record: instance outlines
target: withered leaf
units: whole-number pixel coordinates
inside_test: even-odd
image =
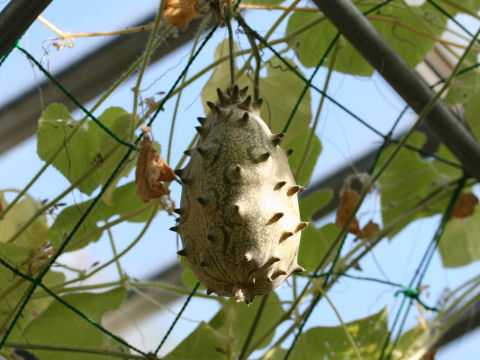
[[[189,20],[202,16],[204,15],[197,11],[198,1],[196,0],[167,0],[166,3],[167,5],[164,11],[164,24],[168,25],[169,24],[177,26],[183,30],[187,29]]]
[[[437,354],[437,350],[438,349],[434,348],[424,355],[423,360],[434,360],[435,358],[436,352]]]
[[[348,189],[342,193],[341,198],[341,202],[337,211],[336,220],[335,224],[339,227],[343,227],[347,222],[349,218],[355,210],[359,200],[359,196],[356,190]],[[363,229],[360,229],[358,219],[354,217],[347,231],[355,235],[361,239],[366,239],[370,237],[379,231],[379,225],[370,220],[364,227]]]
[[[146,133],[145,138],[142,142],[140,153],[137,161],[136,174],[136,192],[143,202],[147,202],[153,198],[157,198],[163,195],[168,195],[171,191],[161,182],[164,181],[171,182],[177,178],[163,157],[161,157],[153,146],[153,142]]]
[[[474,194],[470,193],[461,193],[458,198],[456,202],[453,210],[451,214],[450,218],[466,218],[474,214],[475,206],[478,202],[478,198]]]
[[[370,220],[364,227],[357,235],[360,239],[365,239],[369,238],[379,231],[379,225]]]
[[[339,227],[343,227],[347,222],[349,218],[354,211],[359,200],[358,194],[355,190],[347,189],[341,195],[341,202],[337,211],[335,224]],[[360,230],[359,225],[358,219],[355,217],[349,225],[348,232],[355,234],[358,234]]]

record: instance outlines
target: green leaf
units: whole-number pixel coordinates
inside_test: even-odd
[[[334,223],[328,224],[319,229],[317,229],[312,223],[302,231],[300,246],[298,257],[298,263],[302,266],[309,272],[313,272],[325,254],[327,250],[331,245],[340,230]],[[333,260],[334,252],[328,260],[326,264]]]
[[[110,124],[110,130],[117,136],[122,139],[128,139],[130,132],[132,116],[123,109],[118,107],[111,107],[102,114],[99,119],[103,124]],[[127,149],[122,149],[116,152],[102,163],[100,180],[102,185],[104,185],[118,165],[123,157]],[[112,205],[112,197],[116,187],[116,185],[121,178],[128,175],[134,166],[134,161],[126,162],[126,165],[121,172],[117,175],[115,179],[109,186],[102,196],[103,201],[108,205]],[[106,154],[118,144],[117,141],[108,134],[104,133],[100,143],[100,149],[102,154]]]
[[[283,132],[289,117],[296,104],[299,97],[303,91],[305,84],[300,78],[287,68],[285,64],[275,57],[266,61],[267,73],[267,78],[260,77],[260,96],[264,101],[261,112],[261,117],[269,127],[273,133],[278,133]],[[289,142],[307,129],[312,117],[311,108],[311,98],[310,89],[308,89],[299,105],[283,140],[285,144]],[[288,58],[284,59],[294,68],[296,68],[294,61]],[[303,75],[303,73],[298,69],[296,70]]]
[[[290,18],[286,29],[287,36],[291,36],[307,25],[316,21],[318,24],[295,36],[293,43],[295,47],[296,54],[302,65],[308,68],[312,67],[316,67],[326,51],[329,45],[336,35],[338,31],[331,23],[322,16],[315,13],[310,13],[296,12]],[[333,49],[330,54],[337,51],[335,59],[334,70],[348,74],[364,76],[371,76],[374,70],[350,44],[346,39],[341,36],[337,50]],[[323,65],[327,67],[330,61],[326,60]]]
[[[345,334],[344,329],[340,326],[335,327],[315,327],[308,330],[299,340],[292,353],[292,359],[301,360],[314,359],[344,360],[357,358],[353,349]],[[387,325],[387,310],[385,309],[376,314],[346,324],[346,325],[356,344],[358,349],[364,360],[376,360],[379,358],[384,340],[388,330]]]
[[[279,347],[275,347],[268,350],[262,358],[262,360],[283,360],[285,357],[287,353],[287,350]]]
[[[226,303],[210,322],[210,326],[218,332],[227,338],[231,336],[235,339],[234,344],[234,358],[239,356],[246,339],[251,326],[256,315],[262,299],[258,298],[249,307],[242,303],[237,303],[232,300]],[[283,315],[283,310],[279,298],[275,292],[270,292],[255,333],[252,339],[251,344],[255,343],[259,336],[269,329],[273,323],[279,319]],[[273,338],[274,334],[272,333],[263,341],[257,349],[265,348],[270,343]]]
[[[0,265],[0,294],[4,294],[4,291],[10,290],[0,301],[0,324],[14,311],[15,306],[21,302],[26,292],[31,286],[31,282],[16,275],[4,266]],[[39,287],[37,287],[32,298],[27,304],[21,316],[18,320],[13,330],[12,336],[20,336],[30,321],[40,314],[51,304],[54,299],[49,295],[45,296],[45,292]],[[31,253],[26,248],[10,244],[0,244],[0,252],[2,255],[2,259],[23,273],[31,275],[29,271],[31,260]],[[49,271],[45,276],[41,282],[48,287],[52,287],[65,281],[65,276],[62,272]],[[39,275],[37,270],[35,275]],[[37,298],[41,294],[43,295]]]
[[[447,95],[444,100],[444,101],[447,106],[452,106],[458,104],[466,104],[466,108],[470,107],[470,114],[474,116],[476,114],[471,112],[477,105],[478,100],[478,96],[480,93],[480,72],[478,68],[466,69],[478,63],[478,54],[476,53],[470,52],[460,66],[459,73],[461,74],[455,76],[449,87]]]
[[[261,110],[261,117],[273,133],[279,133],[283,131],[289,117],[298,99],[304,88],[305,84],[302,80],[286,67],[281,61],[274,57],[266,61],[267,76],[259,78],[260,96],[265,102]],[[228,61],[224,61],[216,67],[201,92],[202,102],[204,106],[205,113],[211,112],[206,103],[208,101],[217,101],[217,88],[224,90],[230,86],[230,65]],[[283,141],[287,143],[307,128],[312,116],[310,107],[312,98],[308,89],[294,116]],[[214,57],[217,61],[220,57],[228,55],[228,40],[225,40],[217,46]],[[253,84],[251,79],[244,74],[237,81],[238,86],[241,88],[248,86],[251,93],[253,90]],[[292,67],[297,68],[292,59],[285,59]],[[235,43],[234,50],[238,49]],[[237,71],[236,64],[234,69]],[[288,92],[284,90],[288,88]]]
[[[37,152],[42,160],[48,161],[59,147],[63,145],[62,149],[52,164],[73,184],[83,176],[96,164],[101,164],[104,160],[105,156],[116,142],[104,141],[106,135],[105,131],[92,121],[88,120],[82,123],[73,120],[65,106],[60,104],[51,104],[44,112],[39,120],[37,136]],[[100,167],[90,173],[77,187],[81,191],[89,195],[106,179]],[[97,119],[108,128],[112,128],[118,117],[123,117],[122,123],[127,123],[126,112],[119,108],[109,108]],[[122,130],[117,123],[116,129],[122,137],[129,127],[127,125]],[[113,163],[108,163],[103,172],[110,173]],[[65,145],[65,140],[76,129],[77,133]],[[125,152],[117,151],[122,154]]]
[[[22,225],[32,217],[41,206],[41,204],[29,196],[27,195],[10,210],[0,222],[0,243],[8,241]],[[33,248],[42,245],[46,240],[48,228],[46,216],[44,214],[37,217],[37,219],[15,240],[14,244]],[[0,201],[3,208],[5,208],[8,204],[4,197],[4,192],[0,190]]]
[[[216,349],[222,349],[225,345],[225,339],[216,331],[203,321],[190,335],[171,352],[164,359],[173,359],[171,360],[184,359],[194,360],[201,359],[211,360],[218,359],[225,359],[225,356],[219,351]]]
[[[301,217],[302,221],[309,221],[314,213],[320,209],[324,207],[330,202],[333,197],[333,190],[329,189],[325,189],[314,192],[303,198],[299,199],[299,204]]]
[[[49,295],[45,295],[45,291],[38,286],[34,293],[33,298],[27,305],[31,312],[38,314],[42,313],[55,299]],[[65,274],[61,272],[49,270],[48,272],[42,280],[42,282],[46,287],[51,288],[57,285],[61,284],[65,282]],[[38,298],[34,298],[41,293],[43,295]]]
[[[58,170],[72,183],[79,179],[96,161],[99,154],[98,141],[98,134],[92,131],[93,127],[89,126],[89,121],[85,122],[81,125],[76,121],[73,120],[65,106],[60,104],[51,104],[44,112],[39,120],[37,136],[37,152],[41,159],[45,161],[52,157],[57,148],[62,144],[67,136],[71,134],[74,128],[78,127],[77,133],[60,152],[53,162],[54,167]],[[79,190],[85,193],[90,194],[97,188],[100,182],[98,170],[94,172],[78,186]]]
[[[389,166],[379,178],[382,209],[382,216],[384,227],[388,227],[390,223],[400,218],[430,195],[440,186],[446,184],[462,175],[458,169],[439,161],[428,161],[421,158],[416,152],[406,148],[402,148]],[[390,239],[409,222],[419,218],[430,216],[445,211],[449,199],[445,199],[424,209],[398,227],[396,231],[389,233]],[[410,137],[408,143],[417,148],[421,148],[425,140],[424,134],[417,132]],[[379,169],[397,145],[393,145],[388,148],[381,154],[378,165]],[[441,155],[452,156],[444,147],[441,151]]]
[[[107,205],[104,201],[99,201],[87,218],[83,222],[67,248],[67,251],[75,250],[99,239],[102,233],[96,234],[87,239],[82,240],[82,237],[98,229],[98,222],[105,222],[115,215],[123,216],[133,212],[145,208],[145,211],[134,217],[128,219],[129,222],[143,222],[147,220],[151,213],[153,207],[148,207],[148,204],[143,203],[136,193],[135,183],[131,182],[115,189],[112,198],[112,205]],[[49,239],[56,247],[62,242],[65,234],[69,234],[84,213],[91,204],[93,200],[90,200],[65,208],[57,217],[49,232]]]
[[[206,114],[210,113],[210,109],[206,103],[208,101],[217,102],[218,97],[217,92],[217,88],[224,90],[230,86],[230,64],[228,60],[217,65],[213,71],[211,76],[201,91],[201,97],[204,110]],[[222,57],[229,55],[229,41],[226,40],[218,44],[214,53],[214,59],[217,60]],[[234,51],[238,50],[236,42],[234,42]],[[236,60],[234,63],[235,72],[237,72]]]
[[[435,44],[434,40],[429,39],[390,21],[394,19],[399,21],[406,26],[430,34],[438,36],[443,32],[446,24],[446,18],[438,13],[431,5],[427,3],[419,7],[414,6],[410,7],[404,3],[393,3],[379,9],[372,14],[371,22],[383,36],[412,68],[422,61]],[[291,15],[287,28],[287,35],[292,35],[308,24],[317,21],[316,25],[297,35],[292,42],[296,47],[297,56],[303,65],[307,67],[315,67],[323,56],[329,45],[337,33],[337,29],[327,20],[317,13],[298,13]],[[348,41],[341,37],[336,48],[331,51],[329,57],[332,57],[333,51],[337,51],[334,67],[334,70],[351,75],[371,76],[374,71],[371,67],[351,45]],[[359,8],[363,12],[369,10],[372,6],[363,5]],[[328,59],[323,65],[328,67]]]
[[[448,268],[459,267],[480,260],[480,240],[478,236],[480,232],[480,205],[476,204],[474,215],[466,218],[454,218],[449,220],[439,243],[439,251],[442,261],[443,266]]]
[[[417,357],[421,354],[423,355],[429,348],[432,344],[432,333],[438,333],[441,331],[434,331],[417,326],[401,335],[392,353],[392,358],[395,360],[409,359]]]
[[[2,264],[0,264],[0,294],[5,294],[6,290],[11,290],[4,298],[0,300],[0,325],[7,318],[12,310],[18,303],[29,287],[30,283],[25,281]],[[0,258],[16,269],[24,273],[28,273],[28,266],[30,258],[30,249],[26,247],[13,244],[8,244],[0,242]],[[16,332],[19,328],[22,329],[30,320],[30,313],[25,311],[26,316],[21,317],[15,328],[14,328]]]
[[[286,147],[286,148],[295,150],[289,158],[289,163],[296,180],[297,184],[303,185],[307,185],[309,182],[315,166],[322,150],[322,146],[320,141],[316,134],[314,134],[308,153],[304,155],[310,133],[312,129],[309,129],[293,139]],[[299,170],[299,166],[302,166],[300,173]],[[305,156],[305,160],[301,159]]]
[[[477,140],[480,139],[480,116],[479,118],[480,110],[480,93],[476,93],[471,96],[465,107],[464,116],[472,132],[476,136]],[[480,75],[479,78],[480,81]]]
[[[87,321],[58,301],[53,301],[47,309],[31,322],[25,330],[21,340],[28,339],[29,342],[57,346],[63,345],[77,347],[103,348],[103,333]],[[94,321],[100,323],[102,317],[105,313],[119,308],[126,298],[126,288],[117,288],[115,289],[101,293],[85,293],[69,294],[61,297],[62,299]],[[54,351],[34,351],[42,359],[57,360],[61,360],[65,359],[65,353]],[[89,354],[69,353],[68,360],[84,360],[93,358]]]

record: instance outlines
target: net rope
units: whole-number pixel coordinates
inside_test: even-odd
[[[0,61],[0,67],[15,47],[37,66],[40,71],[73,102],[96,124],[100,127],[111,137],[124,146],[126,150],[122,158],[104,185],[50,260],[48,264],[37,277],[32,277],[20,271],[0,257],[0,264],[10,270],[14,274],[32,283],[25,297],[0,342],[0,350],[4,345],[37,287],[41,288],[55,300],[75,313],[90,324],[136,353],[140,354],[147,359],[156,359],[159,352],[198,289],[200,284],[195,285],[186,299],[182,307],[153,353],[146,353],[114,334],[70,304],[45,285],[42,281],[52,266],[65,249],[82,224],[87,218],[106,190],[143,137],[143,132],[138,136],[133,143],[126,142],[118,137],[81,104],[67,89],[26,50],[17,43]],[[410,309],[413,302],[417,302],[427,310],[438,311],[435,307],[428,306],[420,298],[420,288],[451,213],[456,200],[465,185],[465,175],[459,182],[442,216],[441,221],[418,266],[409,284],[405,285],[376,278],[354,276],[347,273],[335,272],[335,267],[338,261],[347,236],[343,236],[342,241],[328,272],[321,274],[311,274],[311,278],[324,278],[323,289],[329,285],[331,277],[335,276],[381,283],[398,289],[394,296],[403,295],[403,299],[392,326],[385,341],[380,359],[390,359],[394,348],[402,331]],[[383,143],[376,154],[376,158],[368,173],[372,174],[382,152],[389,143],[399,143],[392,136],[401,119],[407,112],[408,106],[401,111],[388,134],[383,134],[355,113],[313,84],[314,79],[319,69],[324,63],[340,36],[339,32],[335,36],[309,78],[306,78],[295,68],[259,34],[246,23],[237,15],[236,20],[248,29],[253,36],[266,47],[291,71],[305,83],[304,87],[284,126],[284,132],[287,132],[295,116],[296,111],[308,90],[312,89],[323,96],[364,126],[383,139]],[[147,124],[150,128],[188,70],[218,28],[218,23],[210,30],[160,103]],[[310,310],[303,319],[285,357],[287,359],[294,348],[297,340],[321,296],[317,295]],[[405,148],[423,155],[427,155],[453,167],[463,169],[462,165],[406,144]],[[473,35],[433,0],[426,0],[434,7],[453,21],[472,37]],[[458,72],[456,76],[464,74],[477,68],[480,64],[477,63]],[[387,0],[368,10],[365,14],[375,11],[394,0]],[[409,299],[409,304],[401,319],[404,306]],[[388,349],[396,329],[393,345]],[[241,2],[236,2],[235,11]]]

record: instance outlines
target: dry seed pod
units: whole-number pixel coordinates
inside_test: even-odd
[[[239,301],[251,302],[255,296],[268,293],[280,285],[289,275],[302,269],[297,263],[297,259],[301,230],[305,225],[300,220],[296,185],[289,166],[286,153],[279,145],[280,134],[273,135],[260,116],[261,102],[252,103],[250,97],[245,97],[247,90],[233,86],[225,93],[218,89],[220,104],[208,103],[213,113],[207,117],[198,131],[201,135],[196,146],[196,151],[191,151],[189,164],[178,174],[183,181],[180,219],[175,230],[180,234],[184,248],[178,253],[185,257],[191,269],[200,281],[208,290],[222,296],[230,296]]]

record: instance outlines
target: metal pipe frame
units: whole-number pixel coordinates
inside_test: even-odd
[[[344,35],[350,34],[352,44],[358,43],[365,48],[362,54],[391,84],[415,111],[419,112],[433,97],[433,93],[423,81],[395,52],[364,18],[348,0],[313,0],[324,11],[326,16],[334,18],[342,25],[337,25]],[[97,96],[109,86],[144,50],[144,44],[148,37],[148,33],[138,33],[117,38],[80,59],[55,76],[63,84],[82,102],[86,102]],[[9,149],[35,132],[37,117],[41,110],[36,86],[0,109],[0,153]],[[0,15],[0,57],[9,50],[51,0],[12,0]],[[428,118],[428,122],[440,135],[447,131],[448,139],[458,151],[472,151],[469,159],[458,158],[465,164],[473,162],[480,163],[478,145],[467,131],[468,142],[456,144],[458,137],[466,132],[452,113],[442,104],[437,104]],[[320,189],[330,188],[334,190],[334,197],[330,204],[316,212],[313,219],[318,219],[334,211],[338,205],[342,180],[353,173],[352,167],[348,166],[310,185],[303,196]],[[437,342],[436,346],[441,347],[470,331],[480,326],[480,302],[476,303],[447,330]],[[192,40],[200,23],[198,19],[190,22],[189,30],[180,33],[177,38],[171,39],[152,55],[152,63]],[[134,293],[130,293],[121,311],[132,312],[143,318],[158,310]],[[179,264],[173,264],[150,279],[183,287],[181,276],[183,270]],[[59,102],[66,103],[69,109],[75,109],[74,105],[50,83],[46,82],[40,85],[46,103]],[[149,289],[147,293],[161,303],[169,303],[181,298],[179,294]],[[375,150],[354,161],[354,168],[361,172],[368,170],[375,157]],[[122,320],[112,313],[104,319],[110,328],[122,327]],[[433,120],[434,116],[440,116],[447,125],[436,125]],[[153,21],[153,14],[139,23],[139,25]],[[16,33],[5,31],[16,29],[18,25],[21,30]],[[448,133],[450,128],[454,128],[454,135]]]
[[[61,84],[82,103],[92,100],[103,92],[133,63],[141,56],[145,48],[145,44],[149,36],[149,31],[136,33],[120,36],[100,47],[71,64],[59,73],[54,75]],[[46,80],[38,86],[34,86],[23,94],[0,108],[0,154],[32,135],[36,132],[38,119],[43,110],[41,100],[38,95],[40,91],[42,95],[44,105],[56,102],[64,104],[70,110],[76,109],[76,105],[53,84]],[[202,18],[191,20],[188,30],[180,32],[175,38],[170,37],[151,54],[151,63],[156,62],[187,43],[195,37]],[[150,23],[154,20],[154,14],[152,14],[133,26],[138,26]]]
[[[312,0],[322,12],[369,63],[377,71],[418,115],[436,95],[415,70],[410,67],[360,11],[350,0]],[[469,174],[480,180],[480,145],[476,139],[453,113],[439,99],[426,117],[426,123],[440,138],[465,167]]]
[[[16,42],[25,32],[35,20],[51,2],[53,0],[11,0],[0,14],[0,59],[11,50]]]

